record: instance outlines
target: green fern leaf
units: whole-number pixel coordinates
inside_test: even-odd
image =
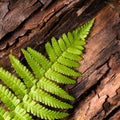
[[[84,59],[80,56],[76,54],[74,54],[67,52],[65,52],[61,55],[66,58],[74,61],[79,61]]]
[[[93,24],[95,19],[91,19],[93,20],[89,21],[85,24],[76,30],[76,33],[78,33],[73,36],[77,36],[78,39],[86,40],[85,39],[88,35],[91,28]],[[74,32],[73,33],[74,35]]]
[[[52,46],[54,50],[56,55],[57,55],[57,58],[61,53],[62,55],[62,52],[58,43],[56,39],[54,38],[56,37],[52,37],[51,42],[52,42]]]
[[[30,112],[34,115],[38,117],[41,117],[43,119],[49,119],[50,120],[63,118],[69,115],[68,114],[68,113],[53,111],[48,109],[38,104],[31,99],[26,95],[23,99],[24,107],[27,111],[28,112]]]
[[[6,111],[1,107],[0,108],[0,119],[3,120],[4,120],[4,115]]]
[[[40,53],[35,50],[31,49],[33,48],[28,47],[27,50],[31,55],[42,67],[43,68],[46,70],[47,69],[51,66],[51,62],[48,61],[46,57],[45,59],[45,56],[44,56]]]
[[[17,97],[13,94],[7,89],[2,85],[0,85],[0,98],[2,101],[10,110],[14,110],[16,106],[21,102],[19,101],[21,100],[17,99]]]
[[[70,32],[68,32],[67,35],[69,40],[71,44],[74,42],[74,37],[72,33]]]
[[[46,78],[43,77],[37,84],[38,87],[45,90],[46,91],[56,95],[62,98],[70,100],[74,100],[75,99],[71,96],[65,91],[57,85]],[[47,84],[46,85],[46,83],[47,83]]]
[[[38,79],[39,79],[44,75],[45,71],[41,66],[40,68],[40,64],[36,61],[35,62],[34,58],[30,55],[31,54],[23,49],[22,50],[22,51],[29,65]]]
[[[71,79],[68,77],[55,71],[51,69],[50,69],[45,73],[45,77],[53,81],[64,84],[74,84],[77,82],[75,80]],[[63,80],[64,80],[64,81],[63,82]]]
[[[64,52],[66,49],[66,47],[65,43],[62,38],[59,38],[58,43],[61,50],[62,51]]]
[[[58,62],[64,65],[72,68],[76,68],[80,67],[80,64],[77,62],[69,59],[62,56],[60,58],[59,56]]]
[[[72,47],[70,48],[69,49],[68,47],[67,52],[74,54],[80,55],[84,53],[80,50],[76,48]]]
[[[11,118],[9,112],[5,111],[1,106],[0,109],[0,120],[11,120]]]
[[[25,85],[24,85],[22,81],[21,83],[21,80],[14,76],[12,74],[7,71],[6,71],[2,68],[0,68],[0,79],[11,89],[12,89],[19,98],[23,98],[24,95],[27,94],[27,90]]]
[[[46,50],[47,53],[51,62],[54,62],[57,58],[57,57],[53,48],[49,42],[47,42],[45,46]]]
[[[13,67],[21,78],[25,81],[24,82],[28,88],[32,87],[35,83],[37,81],[34,77],[32,73],[21,63],[20,62],[20,61],[16,59],[13,55],[10,55],[10,60]]]
[[[84,48],[84,47],[77,45],[74,47],[79,50],[82,50],[83,52]]]
[[[62,38],[65,43],[66,47],[69,47],[71,44],[69,40],[67,35],[64,33],[62,36]]]
[[[63,65],[57,62],[53,64],[55,65],[52,66],[52,69],[63,74],[70,76],[81,76],[82,74],[74,70]]]
[[[21,107],[20,106],[19,104],[11,114],[10,116],[12,117],[12,120],[33,120],[31,116]]]
[[[66,109],[71,108],[73,107],[69,104],[61,101],[52,96],[46,92],[42,91],[44,90],[39,89],[34,86],[33,86],[30,93],[31,98],[44,104],[55,108],[59,108]]]

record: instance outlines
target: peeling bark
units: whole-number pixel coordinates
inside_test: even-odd
[[[85,0],[31,0],[1,0],[0,3],[0,66],[5,68],[11,70],[11,67],[9,62],[8,55],[11,53],[17,57],[22,60],[23,57],[20,50],[29,46],[38,50],[44,53],[44,44],[54,35],[57,39],[63,33],[71,31],[89,20],[94,17],[96,18],[95,23],[91,32],[88,38],[83,57],[85,58],[81,63],[81,67],[77,70],[83,73],[83,78],[77,78],[77,84],[68,86],[66,86],[68,90],[76,99],[73,103],[74,108],[70,112],[70,116],[65,120],[119,120],[120,118],[120,63],[120,11],[119,0]]]

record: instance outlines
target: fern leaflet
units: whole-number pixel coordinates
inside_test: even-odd
[[[56,119],[63,118],[69,115],[67,114],[69,113],[62,112],[52,111],[44,107],[43,107],[35,102],[33,100],[29,99],[30,98],[26,95],[23,100],[24,106],[25,109],[26,107],[27,112],[31,112],[32,114],[38,116],[36,117],[41,117],[43,119],[51,119],[49,120]]]
[[[5,84],[11,89],[12,89],[19,98],[23,98],[26,93],[27,95],[27,91],[26,87],[22,81],[21,83],[21,80],[16,77],[7,71],[6,71],[2,68],[0,68],[0,77]]]
[[[30,93],[31,98],[33,98],[35,100],[45,104],[46,105],[56,108],[60,108],[64,109],[68,108],[72,108],[72,106],[70,104],[63,102],[59,100],[47,93],[40,89],[38,89],[34,86],[33,88],[32,86],[32,89]],[[55,102],[52,102],[53,101]]]
[[[10,60],[13,67],[19,75],[24,81],[24,82],[28,88],[33,86],[34,85],[36,81],[33,75],[23,64],[18,61],[20,60],[18,60],[12,55],[10,55]]]
[[[13,94],[7,89],[2,85],[0,85],[0,98],[2,101],[10,110],[14,110],[16,106],[20,103],[20,100],[15,97],[14,94]]]
[[[0,120],[11,120],[10,113],[6,111],[1,107],[0,108]]]

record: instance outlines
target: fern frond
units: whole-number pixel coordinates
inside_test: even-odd
[[[74,41],[74,37],[72,33],[70,32],[68,32],[67,35],[70,42],[71,43],[75,42]]]
[[[17,73],[23,80],[27,87],[29,88],[33,86],[37,80],[36,80],[31,72],[21,63],[20,62],[20,61],[16,59],[13,55],[10,55],[10,60],[13,67]]]
[[[11,120],[10,113],[6,111],[1,107],[0,108],[0,120]]]
[[[21,83],[21,80],[16,77],[9,72],[4,70],[3,68],[0,68],[0,79],[11,89],[12,89],[19,98],[23,98],[24,95],[27,94],[27,90],[25,85],[24,85],[22,81]]]
[[[33,48],[28,47],[27,50],[36,61],[46,70],[51,66],[51,62],[44,56],[40,53],[35,50],[31,49]]]
[[[70,40],[69,42],[68,36],[64,33],[62,36],[63,41],[64,41],[67,48],[71,45]]]
[[[37,84],[38,87],[45,90],[46,91],[56,95],[62,98],[70,100],[74,100],[75,99],[71,96],[64,90],[57,85],[46,78],[43,77]],[[46,85],[46,83],[47,83],[47,84]]]
[[[63,74],[70,76],[81,76],[82,74],[72,69],[61,64],[57,62],[53,64],[52,69]]]
[[[58,42],[60,49],[64,52],[66,49],[66,47],[65,43],[62,38],[59,38]]]
[[[62,52],[58,43],[58,42],[55,37],[52,37],[51,42],[52,42],[52,46],[54,50],[56,55],[57,55],[57,58],[61,53],[62,55]]]
[[[11,114],[10,116],[12,117],[12,120],[33,120],[31,116],[26,112],[26,109],[25,111],[22,107],[21,108],[19,104]]]
[[[45,71],[38,63],[38,62],[34,60],[34,58],[30,55],[31,54],[23,49],[22,50],[22,51],[29,65],[33,71],[33,72],[38,79],[39,79],[44,75]]]
[[[84,47],[82,46],[76,45],[75,48],[82,51],[84,50]]]
[[[6,88],[2,85],[0,85],[0,98],[2,101],[10,110],[14,110],[16,106],[21,102],[19,101],[21,100],[17,99],[17,97],[13,94]]]
[[[83,47],[86,43],[86,41],[81,39],[79,41],[75,40],[77,41],[74,41],[73,47],[79,46],[82,47],[82,51],[83,49],[82,45]]]
[[[72,106],[70,104],[63,102],[62,101],[57,99],[46,92],[42,91],[44,90],[39,89],[34,86],[33,86],[29,94],[31,97],[31,98],[44,104],[55,108],[60,108],[65,109],[72,108]]]
[[[78,35],[74,34],[74,31],[73,33],[75,37],[76,35],[78,39],[86,40],[85,39],[88,35],[91,28],[93,24],[95,19],[93,19],[89,21],[85,24],[76,30],[77,34]]]
[[[38,104],[31,99],[26,95],[23,99],[24,107],[27,111],[28,112],[30,112],[34,115],[38,117],[42,117],[40,118],[45,119],[53,120],[63,118],[69,115],[67,114],[69,113],[61,112],[53,111],[46,108]]]
[[[46,50],[47,53],[51,62],[55,62],[57,58],[57,56],[52,46],[48,41],[45,46]]]
[[[28,47],[27,50],[22,49],[22,51],[24,55],[27,62],[31,69],[30,70],[25,66],[17,59],[12,55],[9,56],[10,58],[11,63],[19,78],[16,77],[9,72],[0,67],[0,78],[6,86],[6,88],[4,85],[0,84],[0,101],[7,107],[8,111],[3,109],[4,108],[0,107],[0,120],[32,120],[32,116],[37,116],[38,118],[51,120],[60,119],[65,117],[68,116],[68,113],[60,111],[63,109],[68,109],[73,107],[69,103],[65,102],[66,100],[64,99],[70,100],[74,100],[74,97],[73,97],[59,85],[64,84],[74,84],[77,82],[71,77],[75,76],[78,77],[82,75],[81,73],[74,69],[80,66],[79,61],[83,59],[81,56],[83,54],[84,46],[86,43],[85,39],[87,36],[94,21],[94,19],[77,29],[72,32],[68,32],[67,34],[63,34],[57,41],[55,37],[52,38],[50,42],[47,42],[45,46],[46,52],[49,58],[50,59],[48,59],[40,53],[35,50],[31,49],[33,48]],[[49,110],[52,108],[54,110]]]
[[[74,54],[67,52],[65,52],[61,55],[64,57],[71,60],[78,61],[82,60],[84,59],[80,56],[76,54]]]
[[[67,52],[74,54],[80,55],[84,53],[80,50],[76,48],[72,47],[71,47],[67,49]]]
[[[76,61],[74,61],[69,59],[62,56],[60,58],[59,56],[58,62],[66,66],[73,68],[77,68],[81,65]]]
[[[45,73],[45,77],[53,81],[64,84],[74,84],[77,82],[75,80],[71,79],[68,77],[62,74],[51,69],[50,69]],[[63,80],[64,80],[64,81],[63,82]]]

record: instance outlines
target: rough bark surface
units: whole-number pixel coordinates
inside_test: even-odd
[[[1,0],[0,3],[0,66],[5,68],[11,70],[11,68],[8,57],[9,53],[13,54],[20,59],[24,58],[23,57],[20,51],[22,47],[23,48],[30,46],[44,53],[44,43],[49,40],[53,36],[58,38],[61,34],[72,30],[94,17],[96,18],[95,23],[91,32],[88,38],[83,57],[85,59],[81,62],[81,66],[78,70],[83,73],[83,78],[77,78],[77,84],[71,86],[66,86],[71,94],[77,99],[73,103],[74,109],[70,110],[70,116],[65,120],[120,120],[120,1],[118,0],[55,0],[57,1],[51,0]]]

